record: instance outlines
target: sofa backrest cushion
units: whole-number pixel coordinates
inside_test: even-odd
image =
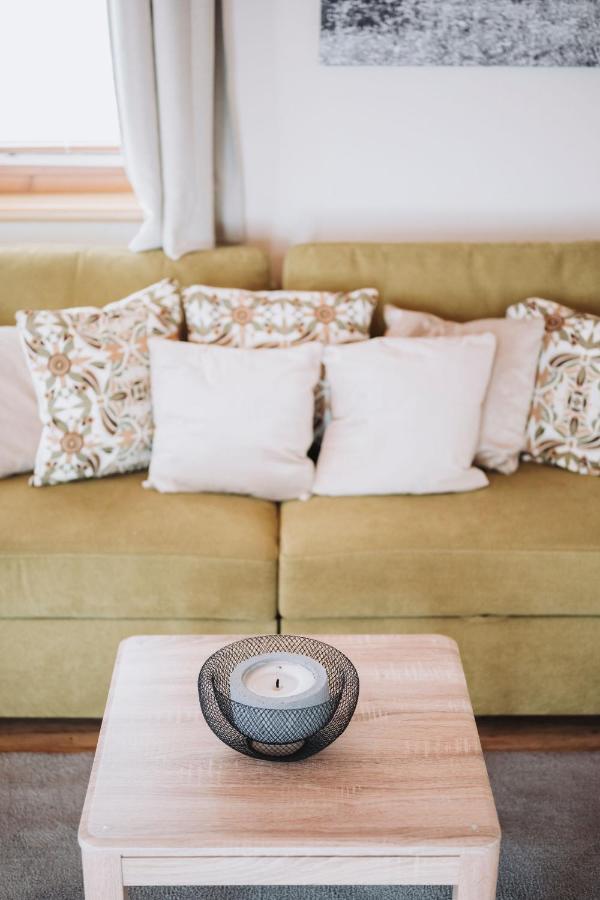
[[[133,253],[124,248],[35,245],[22,245],[18,247],[0,247],[0,325],[13,325],[16,311],[20,309],[53,309],[74,306],[103,305],[115,301],[167,277],[175,278],[184,286],[198,282],[225,287],[242,287],[254,290],[270,288],[270,267],[266,254],[258,248],[244,246],[223,248],[189,253],[177,261],[170,260],[160,251]]]
[[[600,240],[564,243],[325,243],[300,245],[289,249],[284,262],[283,287],[287,289],[343,291],[375,286],[380,292],[380,304],[373,319],[372,333],[379,336],[384,331],[382,310],[385,303],[434,313],[447,319],[462,321],[484,317],[503,316],[507,306],[531,296],[552,299],[581,311],[600,314]]]

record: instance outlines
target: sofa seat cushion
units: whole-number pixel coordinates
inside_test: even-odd
[[[190,635],[207,634],[230,635],[232,641],[243,635],[276,633],[277,623],[275,619],[229,622],[221,620],[160,618],[156,619],[29,619],[2,620],[0,628],[0,717],[102,717],[105,708],[107,695],[120,641],[133,636],[148,635]],[[188,688],[195,691],[194,680],[190,678]]]
[[[427,616],[600,614],[600,479],[575,475],[529,463],[512,476],[492,475],[488,490],[459,495],[312,498],[309,502],[293,501],[282,506],[279,604],[281,615],[293,619]]]
[[[367,619],[281,619],[281,632],[286,633],[323,635],[325,640],[336,640],[328,636],[348,633],[375,634],[440,634],[454,639],[458,643],[474,711],[478,715],[600,715],[600,655],[597,650],[600,640],[600,616],[476,616],[472,617],[418,617]]]
[[[165,496],[142,488],[142,472],[39,489],[30,488],[24,476],[0,481],[0,617],[197,618],[231,620],[270,620],[275,617],[278,538],[278,512],[275,504],[245,497],[213,494]]]

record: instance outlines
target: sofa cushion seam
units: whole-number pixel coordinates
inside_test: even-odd
[[[392,550],[356,550],[350,549],[344,552],[338,551],[327,553],[291,554],[281,553],[278,559],[287,561],[296,560],[325,559],[341,558],[346,559],[350,556],[354,557],[385,556],[427,555],[443,553],[454,555],[494,555],[509,554],[524,555],[561,553],[562,554],[578,554],[587,553],[600,555],[600,546],[597,548],[589,547],[573,549],[553,548],[494,548],[490,549],[470,548],[412,548]]]
[[[126,554],[107,551],[102,553],[76,552],[37,552],[25,551],[21,553],[4,553],[0,550],[0,562],[5,561],[24,559],[70,559],[74,558],[91,559],[146,560],[157,557],[163,559],[204,561],[217,562],[237,562],[245,564],[252,563],[270,565],[277,562],[278,557],[274,556],[270,558],[257,558],[230,556],[204,556],[200,555],[157,552],[137,553]]]

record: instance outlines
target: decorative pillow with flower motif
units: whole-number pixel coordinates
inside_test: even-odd
[[[16,320],[25,346],[43,427],[31,483],[36,486],[52,485],[80,479],[100,477],[145,468],[149,465],[153,428],[150,389],[150,372],[147,342],[150,337],[179,338],[182,321],[182,310],[178,284],[167,279],[102,308],[85,307],[37,311],[25,310],[17,313]]]
[[[539,360],[532,406],[527,428],[527,437],[524,458],[535,462],[551,464],[579,474],[600,475],[600,318],[591,314],[579,313],[554,301],[536,298],[530,298],[507,309],[507,317],[518,319],[544,318],[545,331]]]
[[[370,287],[349,292],[294,291],[287,290],[252,292],[241,289],[194,285],[183,290],[182,294],[189,341],[240,348],[282,348],[313,341],[331,345],[367,340],[372,317],[378,298],[378,292]],[[315,435],[318,440],[330,418],[327,381],[321,379],[315,391]]]

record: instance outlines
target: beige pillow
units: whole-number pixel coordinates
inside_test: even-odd
[[[347,292],[298,291],[286,290],[253,292],[234,288],[219,288],[202,285],[193,285],[183,290],[183,301],[189,341],[241,348],[282,348],[313,341],[329,344],[349,343],[368,339],[371,320],[378,298],[378,291],[368,288]],[[315,389],[314,429],[316,441],[320,439],[329,419],[328,384],[323,378]]]
[[[492,334],[430,339],[380,338],[358,345],[325,349],[324,362],[331,387],[332,421],[325,433],[318,463],[313,491],[317,494],[334,495],[369,494],[417,494],[468,491],[486,486],[488,482],[483,472],[472,465],[479,434],[482,406],[492,367],[496,341]]]
[[[542,349],[539,359],[531,414],[528,421],[525,458],[535,462],[553,465],[579,474],[600,475],[600,317],[591,314],[579,313],[554,301],[537,298],[531,298],[508,308],[507,314],[510,318],[541,324],[545,329]]]
[[[37,409],[37,403],[34,389],[17,327],[0,327],[0,478],[32,470],[42,428]]]
[[[475,461],[484,468],[496,470],[504,474],[511,474],[518,468],[519,456],[524,447],[526,425],[531,403],[536,369],[542,341],[543,327],[539,321],[516,322],[508,319],[481,319],[462,324],[444,320],[428,313],[404,310],[386,304],[384,312],[387,328],[386,335],[398,337],[431,337],[491,333],[495,335],[497,343],[496,355],[488,390],[484,403],[481,430]]]
[[[315,467],[307,455],[312,438],[313,391],[319,377],[323,347],[317,343],[279,350],[245,350],[193,344],[150,341],[150,349],[155,435],[147,486],[166,492],[221,492],[253,495],[271,500],[285,500],[299,497],[311,491]]]
[[[152,417],[147,339],[152,336],[177,339],[182,322],[181,300],[176,283],[164,280],[124,299],[100,308],[86,307],[39,311],[19,311],[16,317],[25,345],[43,427],[32,479],[34,486],[50,485],[142,469],[148,465],[152,438]]]

